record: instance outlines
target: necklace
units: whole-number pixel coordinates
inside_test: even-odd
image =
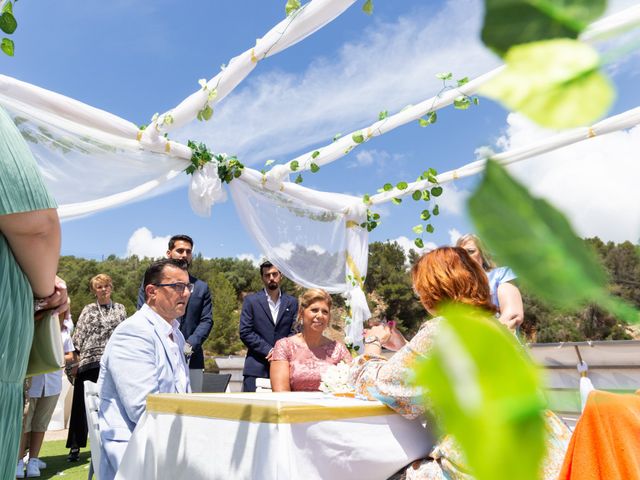
[[[102,306],[98,303],[100,302],[96,301],[96,304],[98,308],[98,311],[103,323],[107,323],[107,320],[111,320],[113,307],[113,302],[109,302],[108,307],[107,316],[105,317],[102,311]]]

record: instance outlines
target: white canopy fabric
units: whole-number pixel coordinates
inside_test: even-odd
[[[273,28],[251,48],[230,61],[229,65],[176,107],[160,115],[144,130],[124,119],[64,96],[0,74],[0,103],[11,115],[36,157],[50,191],[59,203],[59,214],[62,220],[87,215],[136,200],[168,188],[189,164],[192,149],[164,137],[164,133],[192,121],[205,106],[211,107],[230,93],[255,67],[258,61],[281,51],[306,37],[332,20],[353,4],[355,0],[313,0]],[[360,198],[335,193],[315,191],[289,181],[292,161],[298,161],[300,169],[309,169],[312,161],[319,165],[327,164],[347,154],[360,144],[352,136],[360,133],[365,141],[452,103],[459,94],[470,95],[497,73],[498,68],[456,89],[449,90],[346,136],[331,144],[303,155],[264,174],[249,168],[229,186],[241,219],[262,250],[289,278],[306,287],[318,287],[346,296],[351,308],[347,335],[357,342],[361,338],[362,324],[370,315],[362,287],[367,272],[368,232],[359,225],[366,220],[366,206]],[[492,157],[504,163],[515,162],[598,135],[629,128],[640,123],[640,112],[637,108],[603,121],[593,126],[572,130],[521,149],[498,154]],[[197,213],[208,215],[213,204],[226,198],[215,162],[193,175],[189,191],[190,204]],[[583,35],[584,40],[593,41],[640,24],[640,6],[636,6],[593,24]],[[438,182],[443,183],[480,172],[486,160],[480,160],[438,176]],[[371,197],[370,205],[376,205],[428,186],[428,182],[415,182],[403,191],[393,190]]]

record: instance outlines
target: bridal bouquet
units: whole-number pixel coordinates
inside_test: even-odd
[[[329,366],[326,371],[322,374],[321,378],[320,389],[322,392],[334,394],[352,394],[354,389],[348,382],[350,370],[350,365],[344,362],[341,362],[336,365]]]

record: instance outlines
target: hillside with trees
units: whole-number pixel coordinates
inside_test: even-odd
[[[239,315],[244,295],[262,288],[258,270],[250,261],[231,258],[206,259],[199,256],[194,258],[190,273],[210,284],[214,306],[214,328],[205,346],[206,351],[216,355],[228,355],[242,351],[243,347],[238,335]],[[419,257],[413,250],[407,255],[397,243],[374,242],[369,247],[369,269],[365,287],[373,315],[397,321],[401,329],[408,335],[412,335],[426,318],[424,310],[413,293],[409,274],[410,264]],[[528,341],[547,342],[640,338],[634,327],[622,323],[598,307],[589,305],[578,311],[565,312],[551,309],[524,291],[525,319],[522,329]],[[124,305],[129,315],[135,312],[137,296],[144,272],[151,260],[136,257],[122,258],[112,255],[101,261],[65,256],[61,257],[59,273],[67,282],[72,304],[72,315],[76,320],[85,305],[95,300],[89,289],[89,279],[99,273],[108,273],[114,281],[113,300]],[[627,242],[616,244],[612,242],[604,243],[598,238],[584,240],[592,246],[609,275],[611,292],[640,308],[640,246]],[[328,335],[339,338],[343,327],[344,301],[338,296],[334,296],[333,322]],[[282,288],[297,296],[303,289],[286,279]]]

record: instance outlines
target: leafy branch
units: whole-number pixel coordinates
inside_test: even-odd
[[[191,163],[184,171],[188,174],[193,175],[196,170],[201,170],[206,164],[215,160],[217,164],[217,168],[218,176],[222,182],[229,183],[234,179],[240,177],[245,166],[238,160],[236,156],[228,156],[222,153],[216,154],[211,152],[204,143],[198,143],[188,140],[188,147],[192,150]]]
[[[14,33],[17,27],[17,21],[13,14],[13,4],[11,0],[9,0],[3,5],[0,17],[0,30],[6,34],[10,35]],[[0,42],[0,48],[7,56],[14,56],[14,41],[4,36]]]

